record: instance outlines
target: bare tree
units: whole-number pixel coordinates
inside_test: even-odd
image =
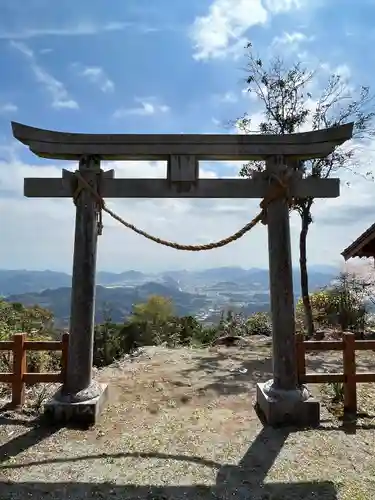
[[[322,178],[327,178],[334,174],[339,175],[341,170],[349,170],[355,174],[357,169],[356,153],[362,141],[375,135],[374,123],[375,111],[373,99],[369,87],[363,86],[353,89],[341,74],[333,74],[326,80],[326,84],[318,97],[314,98],[314,84],[318,78],[318,70],[311,71],[299,62],[288,64],[280,57],[274,57],[266,66],[262,59],[255,55],[252,45],[246,47],[248,60],[246,68],[248,92],[253,94],[262,105],[263,111],[263,120],[258,126],[256,130],[252,129],[251,117],[246,113],[235,122],[242,132],[249,133],[259,132],[265,134],[286,134],[298,132],[305,126],[313,130],[338,126],[348,122],[354,121],[353,139],[347,146],[338,148],[326,158],[310,160],[301,162],[299,167],[305,177],[312,176]],[[314,328],[309,295],[306,242],[309,228],[313,220],[312,214],[313,198],[296,199],[293,208],[300,215],[301,225],[299,242],[301,287],[306,322],[307,334],[312,337]],[[265,162],[253,161],[243,166],[239,174],[244,177],[251,177],[255,171],[263,171]],[[367,172],[364,177],[372,177],[371,172]]]

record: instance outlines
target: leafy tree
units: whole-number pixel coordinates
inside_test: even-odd
[[[318,72],[309,70],[299,62],[288,64],[279,57],[274,57],[268,64],[254,53],[253,45],[247,44],[247,75],[248,92],[254,95],[263,107],[263,120],[256,131],[265,134],[287,134],[300,131],[302,127],[314,130],[336,126],[353,121],[354,125],[353,141],[347,146],[338,148],[328,157],[300,162],[298,166],[304,177],[312,177],[326,178],[337,174],[344,169],[355,173],[356,161],[356,147],[361,140],[374,136],[373,120],[375,112],[369,87],[362,86],[354,90],[341,74],[332,74],[327,80],[324,89],[314,96],[317,85],[312,84],[317,81]],[[309,296],[306,241],[310,225],[313,221],[312,213],[313,197],[304,199],[296,199],[293,209],[300,215],[301,223],[299,243],[301,288],[307,330],[310,337],[314,331],[313,320]],[[252,177],[254,173],[264,171],[264,162],[252,161],[242,167],[240,175],[246,177]],[[246,113],[236,123],[243,133],[254,133],[251,124],[251,119]],[[369,171],[365,176],[372,176]]]
[[[147,302],[134,305],[133,307],[133,311],[131,316],[131,320],[135,322],[150,322],[156,324],[170,319],[173,315],[174,310],[173,305],[170,299],[157,295],[153,295],[148,298]]]
[[[171,327],[170,323],[173,317],[174,308],[170,299],[156,295],[152,295],[148,298],[147,302],[134,305],[132,313],[128,321],[137,325],[138,332],[137,336],[137,340],[140,345],[157,345],[168,339],[168,333],[171,332]]]

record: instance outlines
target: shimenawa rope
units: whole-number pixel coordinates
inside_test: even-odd
[[[270,187],[270,191],[260,204],[261,211],[248,223],[243,227],[232,235],[218,241],[200,245],[185,245],[165,240],[154,236],[138,228],[132,224],[126,221],[107,207],[104,200],[100,195],[84,178],[78,171],[74,174],[78,182],[78,186],[73,195],[73,199],[75,204],[82,189],[87,189],[98,203],[100,212],[99,223],[99,234],[101,234],[102,225],[101,218],[101,211],[105,212],[113,218],[129,229],[142,236],[158,244],[179,250],[186,251],[203,251],[210,250],[222,247],[239,239],[253,228],[259,222],[266,223],[266,208],[268,204],[274,200],[283,196],[287,197],[290,202],[290,198],[287,184],[281,178],[274,176],[277,184]]]

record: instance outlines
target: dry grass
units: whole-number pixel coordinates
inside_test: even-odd
[[[375,465],[372,458],[375,443],[374,390],[360,394],[359,402],[369,415],[358,422],[356,427],[345,427],[326,408],[322,409],[323,422],[320,429],[301,431],[263,427],[253,409],[256,382],[270,378],[271,365],[269,347],[256,343],[247,348],[220,348],[209,350],[152,348],[133,362],[118,363],[99,372],[97,378],[110,384],[110,403],[100,423],[94,428],[87,431],[48,428],[21,414],[3,414],[0,428],[0,496],[1,500],[30,498],[63,499],[99,498],[150,499],[274,499],[371,500],[375,498]],[[311,369],[337,369],[338,353],[309,356]],[[374,364],[374,353],[362,361],[364,369]],[[315,385],[314,392],[321,390]]]

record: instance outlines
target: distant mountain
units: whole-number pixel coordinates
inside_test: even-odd
[[[170,298],[173,302],[176,314],[181,315],[185,315],[194,314],[208,304],[206,297],[202,295],[183,292],[165,285],[150,282],[137,287],[118,287],[108,288],[101,286],[97,286],[96,291],[96,305],[95,322],[102,322],[108,312],[113,322],[123,322],[131,312],[134,304],[145,302],[150,295],[159,295]],[[8,301],[21,303],[26,306],[33,306],[37,304],[53,312],[58,327],[69,324],[70,310],[71,287],[63,287],[56,289],[49,289],[39,292],[10,295],[5,299]]]
[[[132,270],[119,273],[114,273],[101,271],[97,272],[97,284],[106,287],[120,287],[137,286],[151,282],[164,284],[169,287],[189,291],[198,287],[209,287],[219,283],[231,283],[230,288],[235,284],[240,288],[251,287],[258,289],[269,290],[269,277],[268,270],[259,268],[243,269],[239,267],[221,267],[204,270],[190,271],[184,270],[150,274]],[[0,270],[0,296],[37,292],[71,286],[71,276],[67,274],[48,270],[44,271],[12,270]],[[309,271],[309,281],[311,290],[327,285],[338,273],[338,269],[328,266],[310,266]],[[296,293],[300,294],[300,283],[299,269],[294,269],[293,276]]]
[[[15,270],[0,270],[0,296],[4,296],[34,292],[41,292],[44,290],[48,290],[71,286],[72,278],[70,274],[47,270],[43,271]],[[109,286],[131,286],[150,281],[150,276],[137,271],[128,271],[121,273],[99,272],[96,278],[98,285]]]
[[[270,306],[269,289],[269,274],[267,269],[252,268],[247,270],[239,267],[223,267],[204,270],[190,271],[185,270],[165,272],[157,274],[148,274],[132,270],[119,273],[97,272],[96,321],[101,322],[104,318],[104,314],[109,311],[113,321],[120,322],[131,312],[133,304],[143,302],[151,295],[159,295],[171,298],[175,306],[176,313],[182,315],[195,315],[205,322],[208,318],[220,316],[220,311],[231,309],[249,314],[258,311],[268,311]],[[0,271],[0,295],[5,296],[7,300],[31,306],[37,304],[52,311],[59,323],[66,324],[70,315],[71,275],[50,271]],[[322,269],[312,266],[309,270],[309,288],[313,291],[329,284],[339,272],[333,268]],[[300,270],[294,269],[293,276],[295,301],[300,297]]]
[[[108,285],[113,286],[124,284],[131,284],[143,282],[147,281],[149,277],[141,272],[137,271],[128,271],[120,273],[114,273],[99,271],[96,277],[97,283],[104,286]]]
[[[177,281],[181,287],[188,286],[210,286],[220,283],[222,287],[224,283],[228,283],[232,287],[234,282],[239,287],[254,287],[268,290],[269,286],[269,273],[268,269],[255,268],[245,269],[238,267],[223,267],[219,268],[215,268],[199,271],[174,271],[163,273],[163,277],[167,276]],[[309,269],[309,281],[311,290],[327,285],[338,273],[338,270],[332,267],[326,266],[327,271],[320,271],[320,266],[311,266]],[[300,274],[299,269],[293,269],[293,280],[296,293],[300,294]]]
[[[35,292],[40,292],[46,289],[65,287],[71,287],[71,276],[67,274],[48,270],[42,271],[18,270],[0,270],[0,296],[7,296],[13,294]]]
[[[329,274],[338,275],[340,271],[337,266],[327,265],[311,265],[313,266],[309,266],[309,271],[315,273]]]
[[[222,267],[218,268],[214,268],[198,271],[192,273],[196,278],[201,279],[208,281],[235,281],[242,278],[244,276],[249,274],[252,270],[246,270],[240,267]]]

